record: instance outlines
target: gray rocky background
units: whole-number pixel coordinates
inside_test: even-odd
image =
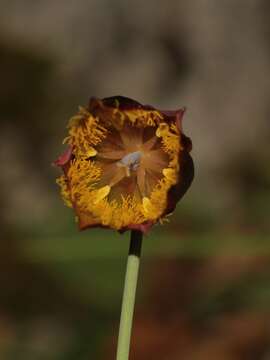
[[[60,151],[59,140],[64,134],[63,128],[69,116],[76,111],[78,104],[85,104],[91,95],[103,97],[117,94],[121,94],[158,107],[173,109],[185,105],[188,109],[184,124],[185,132],[192,137],[194,148],[193,153],[197,173],[193,194],[210,193],[226,202],[230,197],[232,186],[222,175],[226,165],[236,157],[250,160],[250,165],[269,150],[270,79],[269,14],[269,3],[265,0],[233,0],[139,1],[102,0],[96,1],[59,1],[2,0],[0,18],[1,38],[3,49],[12,49],[14,58],[26,53],[34,58],[33,62],[45,62],[39,79],[35,78],[32,85],[28,80],[22,64],[20,70],[25,76],[13,77],[16,70],[9,61],[7,70],[2,66],[3,77],[1,94],[7,94],[6,90],[13,87],[9,95],[20,98],[22,104],[27,96],[29,105],[35,108],[36,113],[30,127],[32,132],[26,142],[22,130],[26,122],[31,122],[22,106],[16,119],[16,126],[12,126],[14,114],[7,110],[1,117],[2,131],[5,135],[1,143],[4,170],[1,176],[2,188],[5,192],[13,181],[16,203],[21,209],[28,205],[32,208],[31,193],[41,197],[44,192],[44,178],[38,181],[39,173],[36,168],[27,182],[21,181],[29,170],[27,158],[23,167],[20,158],[24,152],[30,160],[28,146],[35,136],[33,151],[49,162]],[[37,214],[45,210],[48,199],[47,195],[37,208]],[[31,105],[31,92],[41,92]],[[12,217],[13,199],[6,204]],[[17,163],[16,171],[9,166],[10,161]],[[42,140],[38,148],[39,136]]]

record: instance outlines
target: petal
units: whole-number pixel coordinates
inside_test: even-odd
[[[99,221],[100,220],[95,219],[92,215],[88,213],[80,212],[78,215],[78,225],[80,230],[84,230],[88,228],[100,226]]]
[[[141,166],[140,166],[137,172],[137,181],[140,193],[142,197],[145,196],[145,176],[146,178],[145,169]]]
[[[70,146],[64,151],[64,153],[57,158],[53,163],[55,165],[60,167],[64,167],[71,159],[73,155],[72,152],[74,147]]]
[[[167,121],[170,122],[172,121],[176,123],[177,128],[182,132],[182,121],[185,111],[186,113],[186,108],[184,107],[174,111],[170,110],[159,110],[164,116]]]
[[[167,200],[167,207],[163,215],[173,212],[175,208],[177,203],[184,195],[190,186],[193,180],[194,176],[194,164],[192,159],[189,153],[189,148],[185,148],[184,150],[180,152],[179,159],[180,167],[179,178],[178,183],[171,188],[168,193]],[[188,145],[192,142],[187,138],[186,141]]]
[[[132,131],[126,126],[121,130],[120,135],[125,148],[128,152],[133,152],[136,148],[140,149],[139,148],[142,142],[143,133],[143,129],[139,128],[133,128]]]
[[[111,151],[99,151],[97,155],[97,158],[100,158],[112,160],[119,160],[125,156],[126,152],[127,151],[121,150],[113,150]]]
[[[111,187],[114,187],[116,185],[126,176],[125,169],[121,169],[116,172],[116,173],[112,178],[109,184],[110,184]]]
[[[120,233],[122,233],[129,230],[134,230],[141,231],[144,235],[148,234],[150,230],[153,226],[155,223],[152,221],[148,221],[140,224],[130,224],[129,226],[125,228],[120,230]]]
[[[103,99],[102,101],[104,105],[111,107],[116,107],[120,109],[127,109],[142,108],[142,104],[130,98],[118,95],[119,96],[108,97]]]
[[[150,169],[146,169],[145,184],[145,194],[150,196],[151,193],[157,184],[160,179],[161,179],[162,175],[161,173],[156,173],[158,172],[153,171]]]
[[[152,137],[148,140],[145,142],[144,142],[142,147],[143,151],[146,151],[144,152],[151,150],[153,148],[157,141],[157,137],[155,136]]]
[[[98,181],[97,185],[100,186],[105,186],[109,184],[111,186],[113,186],[113,184],[118,177],[118,176],[122,176],[120,180],[119,178],[117,182],[121,180],[125,175],[124,169],[119,169],[116,163],[117,162],[110,163],[106,163],[98,162],[97,160],[96,164],[101,167],[102,171],[102,175],[100,180]]]
[[[146,154],[142,161],[143,166],[147,169],[149,169],[158,173],[161,173],[164,168],[168,166],[169,160],[167,155],[162,149],[158,149],[156,150],[150,151],[150,152]]]

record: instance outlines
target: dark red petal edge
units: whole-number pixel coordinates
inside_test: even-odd
[[[130,98],[119,95],[110,97],[100,99],[93,97],[90,98],[89,103],[89,111],[95,113],[95,109],[100,108],[102,105],[107,107],[116,108],[123,110],[139,109],[148,110],[154,110],[160,112],[164,116],[165,120],[170,121],[176,121],[176,123],[181,122],[184,113],[186,109],[185,108],[181,108],[177,110],[160,110],[150,105],[144,105]],[[180,126],[182,125],[179,123]]]
[[[194,176],[194,164],[192,159],[189,153],[191,151],[192,145],[191,140],[183,134],[181,136],[181,142],[184,149],[180,151],[179,158],[180,169],[179,174],[179,179],[178,183],[171,188],[168,192],[167,199],[167,207],[163,215],[169,214],[169,213],[173,212],[175,208],[177,203],[184,195],[190,186],[193,180]]]
[[[143,108],[143,105],[136,101],[130,98],[118,95],[118,96],[109,97],[105,98],[102,99],[102,103],[106,106],[111,107],[117,107],[120,109],[130,109],[139,108],[137,109]]]
[[[135,230],[140,231],[144,234],[147,234],[155,223],[156,222],[148,221],[147,222],[139,224],[131,224],[118,230],[118,232],[122,234],[123,233],[130,230]],[[111,230],[115,230],[115,229],[108,226],[103,225],[98,223],[96,224],[92,224],[81,226],[79,220],[79,230],[81,231],[92,228],[102,228]]]
[[[129,230],[135,230],[140,231],[144,234],[150,233],[149,232],[152,227],[156,222],[150,221],[148,221],[140,224],[131,224],[128,226],[124,228],[119,230],[120,233],[122,233]]]
[[[72,158],[73,156],[72,152],[74,147],[70,146],[64,151],[64,153],[59,156],[53,163],[55,165],[63,168],[64,167],[67,165]]]
[[[175,121],[177,127],[181,134],[182,132],[182,122],[185,111],[186,113],[186,108],[184,107],[174,111],[170,110],[159,110],[160,113],[164,116],[166,121],[169,122],[173,122]]]

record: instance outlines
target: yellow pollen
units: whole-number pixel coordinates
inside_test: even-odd
[[[73,149],[74,158],[70,163],[66,174],[59,178],[57,182],[61,188],[61,193],[66,205],[74,207],[80,222],[82,218],[90,219],[88,223],[105,225],[115,229],[120,229],[132,224],[139,224],[151,220],[155,222],[161,219],[167,206],[167,195],[170,188],[177,183],[179,170],[180,132],[174,124],[165,122],[161,113],[157,111],[140,109],[122,110],[118,108],[110,108],[105,106],[93,114],[81,107],[79,113],[70,120],[69,127],[69,135],[65,140]]]
[[[164,123],[160,123],[160,124],[157,130],[156,131],[156,135],[157,137],[161,137],[165,134],[168,133],[169,128],[168,124]]]
[[[97,204],[102,200],[110,193],[111,187],[107,185],[108,186],[105,186],[96,191],[96,195],[95,197],[94,204]]]
[[[143,209],[145,216],[151,219],[153,218],[153,212],[154,214],[156,213],[155,208],[152,203],[150,199],[148,197],[144,197],[142,201]]]
[[[97,153],[97,152],[93,147],[89,147],[86,151],[86,157],[94,157]]]
[[[176,181],[176,174],[174,169],[170,168],[164,168],[162,172],[166,179],[170,180],[172,183]]]
[[[61,195],[63,199],[66,206],[71,207],[72,207],[72,204],[70,194],[68,187],[67,179],[65,175],[61,175],[58,179],[57,177],[56,183],[60,186],[61,190]]]
[[[156,136],[161,138],[162,144],[163,144],[163,148],[166,153],[170,154],[172,158],[171,161],[173,161],[172,164],[174,164],[177,162],[177,158],[180,150],[181,150],[180,139],[180,134],[178,128],[173,124],[169,125],[165,123],[160,123],[158,128],[156,131]]]

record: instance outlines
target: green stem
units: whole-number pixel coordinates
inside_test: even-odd
[[[131,231],[131,236],[129,252],[128,256],[126,272],[124,288],[121,313],[119,333],[118,340],[117,351],[117,355],[116,360],[128,360],[129,356],[130,346],[130,342],[134,309],[138,275],[139,269],[140,259],[142,240],[142,233],[139,231]]]

